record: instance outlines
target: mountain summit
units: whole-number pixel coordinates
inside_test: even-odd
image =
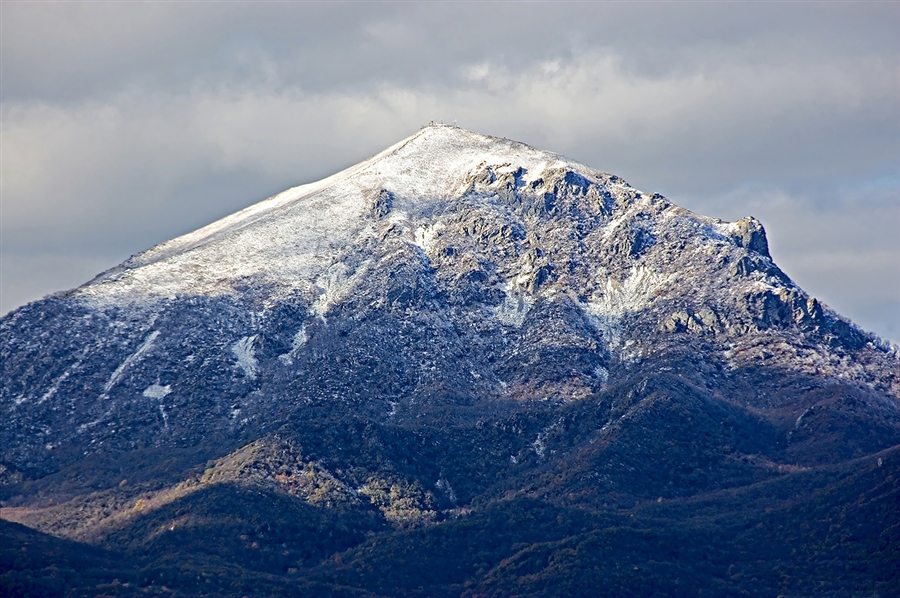
[[[595,541],[604,517],[634,517],[641,505],[693,500],[723,492],[782,493],[786,487],[829,488],[870,461],[895,463],[900,435],[899,354],[803,292],[772,260],[763,226],[751,216],[731,223],[694,214],[658,195],[641,193],[617,177],[527,145],[442,125],[429,126],[364,162],[318,182],[295,187],[182,237],[140,253],[81,287],[22,307],[1,320],[3,439],[0,460],[5,516],[50,533],[153,560],[173,548],[174,530],[187,521],[185,546],[230,564],[233,554],[191,544],[206,524],[228,537],[222,547],[256,544],[261,564],[242,564],[248,571],[301,571],[304,582],[396,595],[420,595],[366,578],[368,568],[395,553],[376,548],[381,538],[409,559],[438,528],[451,536],[482,516],[511,534],[524,503],[564,524],[510,540],[477,567],[460,557],[457,577],[438,582],[419,579],[415,563],[403,565],[424,594],[542,594],[549,585],[528,586],[520,575],[554,578],[554,569],[514,564],[542,542]],[[228,529],[237,512],[216,511],[219,499],[240,511],[262,491],[268,516]],[[297,516],[328,541],[260,532]],[[710,574],[728,591],[778,590],[777,573],[750,587],[724,575]],[[860,587],[852,575],[834,591]],[[869,590],[880,589],[878,575],[869,570]]]

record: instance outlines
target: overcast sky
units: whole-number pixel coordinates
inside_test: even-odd
[[[203,225],[293,185],[315,180],[364,159],[436,119],[551,150],[620,176],[642,191],[662,193],[675,203],[704,214],[730,220],[752,214],[765,223],[774,260],[805,290],[881,337],[900,343],[900,6],[900,2],[384,3],[22,2],[0,1],[2,36],[2,218],[0,222],[0,307],[3,313],[46,294],[79,285],[132,254]]]

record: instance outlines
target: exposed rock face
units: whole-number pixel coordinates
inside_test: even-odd
[[[734,223],[740,235],[739,240],[741,246],[747,248],[748,250],[759,254],[766,258],[772,259],[769,253],[767,237],[765,231],[761,223],[753,217],[746,217],[739,220]]]
[[[139,254],[77,289],[25,306],[2,319],[2,432],[0,478],[24,505],[29,499],[22,480],[37,480],[90,458],[203,446],[205,457],[232,458],[184,487],[200,488],[217,480],[282,490],[311,504],[339,504],[348,509],[378,508],[388,522],[431,521],[440,509],[455,509],[494,487],[531,495],[577,496],[587,503],[684,495],[758,481],[801,467],[865,455],[900,442],[900,370],[897,350],[866,334],[802,291],[772,262],[763,226],[753,218],[727,222],[690,213],[658,195],[643,194],[616,177],[521,144],[443,126],[427,128],[369,160],[320,182],[294,188],[199,230]],[[711,464],[707,474],[657,470],[646,488],[647,460],[668,458]],[[330,443],[326,430],[356,426],[372,442],[343,453],[348,436]],[[568,473],[540,489],[533,485],[551,461]],[[693,443],[693,425],[713,440],[708,446]],[[288,430],[294,441],[273,441],[272,433]],[[829,454],[822,436],[844,448]]]

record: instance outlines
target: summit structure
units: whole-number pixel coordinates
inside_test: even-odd
[[[431,529],[443,520],[515,497],[592,513],[770,483],[799,473],[867,458],[896,462],[900,433],[900,360],[896,351],[802,291],[771,259],[763,225],[751,216],[731,223],[691,213],[657,194],[643,194],[619,178],[552,153],[450,126],[429,126],[377,155],[322,181],[293,188],[193,232],[151,248],[80,287],[19,308],[0,322],[1,477],[6,516],[46,532],[152,558],[174,500],[186,504],[212,490],[262,488],[287,504],[319,509],[326,527],[338,520],[348,535],[335,545],[284,543],[294,570],[313,567],[305,578],[395,595],[322,560],[344,550],[361,550],[367,533],[394,534],[398,528]],[[440,587],[452,594],[470,583],[504,596],[506,577],[470,572]],[[97,501],[117,505],[86,522],[80,512]],[[171,463],[164,472],[151,463]]]

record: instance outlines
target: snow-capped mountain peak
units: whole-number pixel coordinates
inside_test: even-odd
[[[21,446],[115,442],[118,423],[158,417],[160,425],[140,428],[155,443],[177,432],[190,439],[208,429],[269,425],[278,410],[343,404],[382,418],[420,417],[423,406],[448,401],[577,401],[609,387],[643,367],[688,367],[710,374],[705,383],[715,386],[758,365],[814,380],[843,380],[898,397],[898,355],[800,290],[771,259],[763,226],[751,216],[729,223],[689,212],[659,195],[639,192],[617,177],[527,145],[446,126],[429,126],[373,157],[321,181],[295,187],[191,233],[149,249],[77,289],[22,308],[4,318],[3,406],[24,432],[49,409],[59,421],[45,432],[25,434]],[[764,390],[743,399],[759,407],[773,400]]]

